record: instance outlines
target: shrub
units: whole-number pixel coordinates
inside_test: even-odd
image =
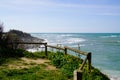
[[[23,57],[24,55],[23,54],[24,50],[20,49],[14,49],[16,50],[2,48],[1,50],[0,48],[0,57],[6,57],[4,58],[15,57]]]
[[[50,59],[52,64],[58,68],[60,68],[61,72],[67,76],[68,78],[72,78],[73,76],[73,71],[79,67],[79,64],[83,61],[81,60],[80,59],[70,55],[64,55],[66,54],[59,52],[55,52],[57,53],[49,53],[49,59]]]
[[[88,71],[86,67],[85,67],[83,71],[83,80],[110,80],[107,76],[102,73],[97,69],[93,67],[92,68],[90,74]]]
[[[80,66],[81,63],[82,65],[83,60],[81,60],[81,59],[68,54],[69,55],[64,55],[64,54],[60,52],[55,52],[57,53],[53,52],[49,52],[48,59],[50,59],[52,64],[58,68],[60,68],[61,72],[67,76],[67,78],[71,79],[73,76],[73,71],[79,68]],[[88,69],[88,65],[86,64],[83,71],[83,79],[81,80],[109,80],[109,78],[105,75],[101,73],[97,68],[96,70],[93,66],[91,72],[89,73]]]
[[[34,53],[27,51],[25,51],[24,54],[25,57],[30,58],[46,58],[46,56],[44,52],[34,52]]]

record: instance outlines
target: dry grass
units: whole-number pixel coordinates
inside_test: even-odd
[[[39,65],[44,65],[45,70],[57,70],[55,66],[49,64],[50,62],[50,60],[44,59],[39,59],[41,58],[37,59],[34,59],[22,57],[22,58],[14,60],[8,61],[7,63],[3,64],[2,66],[1,65],[0,67],[2,67],[3,67],[3,66],[4,64],[4,66],[4,68],[7,67],[5,68],[14,69],[19,69],[28,68]]]

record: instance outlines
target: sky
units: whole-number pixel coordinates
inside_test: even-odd
[[[52,33],[56,32],[63,33],[120,33],[120,0],[0,0],[0,23],[4,23],[4,31],[9,31],[10,29],[14,29],[21,30],[25,32],[47,33]]]

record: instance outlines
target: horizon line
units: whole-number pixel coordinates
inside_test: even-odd
[[[97,33],[95,34],[100,33],[120,33],[120,32],[26,32],[29,33],[33,34],[42,33],[52,33],[50,34],[55,33],[92,33],[90,34],[95,33]]]

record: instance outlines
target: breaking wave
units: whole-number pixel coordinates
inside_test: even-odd
[[[69,44],[73,43],[77,43],[87,41],[85,39],[81,38],[70,38],[66,40]]]
[[[103,70],[101,71],[105,74],[107,74],[110,79],[111,80],[120,80],[120,74],[119,76],[120,72],[120,71],[113,70],[115,71],[111,70]],[[112,76],[111,77],[111,75],[112,75]]]
[[[112,35],[108,36],[100,36],[100,38],[111,38],[120,37],[117,35]]]

